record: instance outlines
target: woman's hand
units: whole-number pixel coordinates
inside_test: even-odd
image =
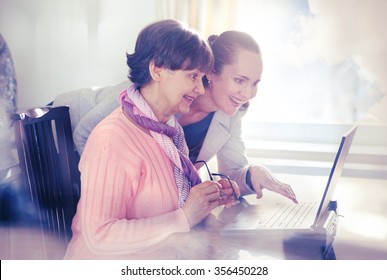
[[[192,227],[199,223],[215,208],[221,204],[222,200],[220,200],[221,195],[219,189],[223,187],[220,183],[213,181],[206,181],[191,188],[190,192],[185,204],[182,208],[188,220],[190,227]]]
[[[217,182],[221,185],[220,194],[221,199],[220,200],[220,205],[225,205],[226,207],[230,207],[236,204],[239,201],[237,201],[240,196],[240,190],[236,182],[232,180],[222,179]]]
[[[249,170],[250,172],[252,185],[257,195],[257,198],[261,198],[263,195],[262,191],[264,188],[282,195],[288,198],[294,202],[294,203],[298,203],[296,196],[292,189],[290,185],[283,183],[279,181],[271,174],[269,170],[262,166],[251,166]]]

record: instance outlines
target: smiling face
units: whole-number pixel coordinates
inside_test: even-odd
[[[168,69],[162,68],[160,74],[159,93],[157,96],[157,110],[159,113],[159,120],[162,121],[162,119],[167,118],[177,113],[186,113],[190,110],[190,106],[195,99],[200,95],[204,94],[205,90],[202,81],[204,73],[197,69],[189,70],[177,70],[173,71]]]
[[[210,86],[206,89],[213,102],[217,107],[229,115],[234,115],[242,105],[251,99],[256,96],[259,82],[261,78],[263,68],[261,55],[247,50],[242,49],[235,52],[232,64],[224,65],[220,73],[212,73],[207,76],[210,81]]]

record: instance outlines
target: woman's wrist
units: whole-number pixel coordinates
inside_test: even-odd
[[[252,168],[249,168],[246,173],[246,184],[251,191],[255,192],[251,178],[251,173],[250,169]]]

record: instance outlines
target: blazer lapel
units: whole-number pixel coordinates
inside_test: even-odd
[[[198,160],[203,160],[207,162],[217,153],[224,144],[230,137],[229,128],[230,130],[230,116],[226,115],[222,110],[218,110],[214,115],[205,138],[201,149],[198,156]]]

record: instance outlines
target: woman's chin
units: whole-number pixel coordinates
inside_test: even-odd
[[[190,106],[183,106],[185,107],[180,107],[179,109],[179,113],[184,114],[189,112],[190,110]]]
[[[229,107],[222,110],[225,113],[230,116],[231,116],[235,115],[238,111],[240,107],[240,106],[238,107]]]

